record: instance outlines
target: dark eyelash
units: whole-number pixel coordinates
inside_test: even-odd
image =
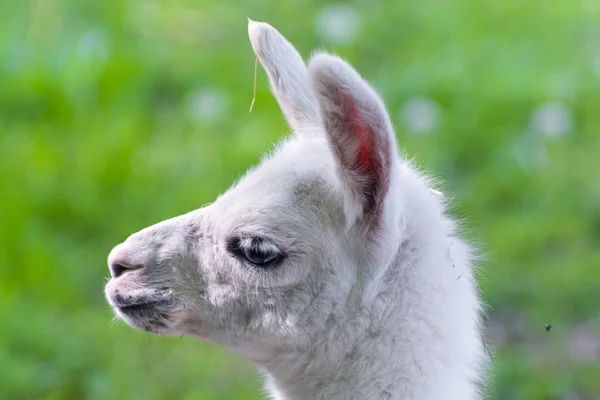
[[[242,235],[235,235],[228,238],[226,242],[227,249],[232,255],[245,262],[261,268],[274,267],[280,264],[285,257],[284,252],[270,240],[258,236]],[[265,263],[260,261],[265,259]]]
[[[232,236],[226,239],[226,247],[228,251],[235,254],[236,252],[240,250],[241,240],[241,238],[237,236]]]

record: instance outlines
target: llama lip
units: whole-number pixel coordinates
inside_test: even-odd
[[[118,303],[113,305],[113,307],[124,313],[129,313],[146,310],[154,310],[160,307],[166,307],[172,304],[170,301],[164,300],[154,300],[150,301],[139,301],[127,304],[123,303]]]
[[[169,300],[160,299],[155,301],[147,301],[143,302],[139,301],[126,304],[122,303],[118,305],[113,305],[113,309],[118,316],[127,323],[135,328],[154,333],[170,333],[170,327],[173,322],[172,312],[173,302]]]
[[[138,303],[127,305],[123,305],[115,306],[122,312],[133,312],[151,309],[157,308],[155,307],[161,303],[161,302],[157,301],[153,301],[153,302],[142,303]]]

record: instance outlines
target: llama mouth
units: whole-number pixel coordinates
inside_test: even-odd
[[[126,313],[133,313],[142,311],[155,310],[162,307],[168,307],[172,303],[165,300],[158,300],[156,301],[140,302],[129,304],[122,304],[113,306],[121,312]]]
[[[171,331],[170,327],[173,322],[171,311],[173,307],[173,302],[168,300],[154,300],[150,301],[128,303],[121,303],[117,305],[113,305],[113,308],[118,317],[134,328],[153,333],[158,333],[167,334]]]
[[[129,304],[114,305],[113,308],[118,316],[129,325],[137,329],[152,333],[163,334],[168,334],[172,331],[170,327],[173,322],[173,319],[169,310],[172,306],[172,302],[164,300],[150,301],[142,303],[140,302]]]
[[[155,309],[160,303],[159,301],[154,301],[150,302],[144,303],[139,303],[128,305],[124,305],[116,306],[116,307],[119,311],[127,313],[128,312],[133,312],[147,310],[151,309]]]

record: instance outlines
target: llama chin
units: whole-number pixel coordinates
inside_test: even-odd
[[[107,260],[112,278],[106,286],[106,297],[118,316],[135,328],[161,334],[194,336],[220,345],[255,362],[265,373],[269,394],[275,400],[330,399],[474,400],[483,398],[480,389],[485,366],[481,326],[481,304],[473,270],[476,256],[446,212],[446,198],[432,187],[431,181],[400,155],[391,121],[381,98],[349,64],[335,56],[317,52],[306,65],[294,47],[271,25],[249,21],[249,35],[253,50],[266,71],[273,92],[293,133],[211,205],[150,226],[132,235],[112,250]]]

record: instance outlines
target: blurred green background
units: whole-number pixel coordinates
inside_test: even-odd
[[[186,338],[160,338],[132,330],[122,323],[114,323],[102,292],[108,273],[105,262],[109,249],[129,234],[155,222],[195,209],[215,197],[288,131],[260,69],[255,108],[248,114],[253,89],[254,57],[248,41],[246,17],[271,23],[292,41],[306,58],[315,47],[330,50],[348,59],[382,94],[392,115],[399,142],[405,152],[445,182],[444,191],[455,198],[454,213],[464,219],[471,236],[486,253],[480,288],[491,309],[486,334],[496,353],[489,393],[491,399],[600,400],[600,1],[363,0],[349,2],[241,0],[233,1],[3,0],[0,11],[0,399],[264,399],[260,377],[249,363],[215,346]]]

